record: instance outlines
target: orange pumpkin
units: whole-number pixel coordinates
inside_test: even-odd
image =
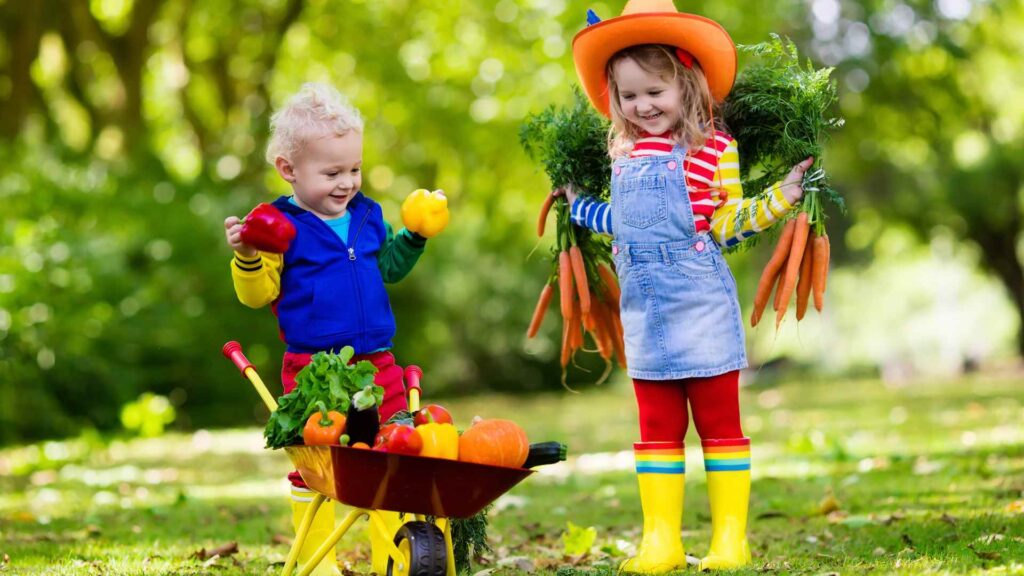
[[[478,420],[460,436],[458,460],[507,467],[519,468],[525,463],[529,450],[529,444],[525,431],[512,421],[500,419]]]

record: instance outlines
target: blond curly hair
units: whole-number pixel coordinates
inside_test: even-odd
[[[610,103],[611,126],[608,139],[608,150],[611,158],[616,159],[629,153],[640,136],[640,128],[626,118],[620,105],[618,84],[615,78],[615,65],[626,59],[632,60],[644,71],[677,83],[680,89],[679,121],[672,129],[672,136],[675,141],[693,148],[702,146],[712,135],[714,128],[724,129],[718,109],[712,112],[712,108],[717,106],[714,102],[704,74],[695,60],[691,69],[684,66],[676,56],[674,47],[654,44],[631,46],[618,52],[609,61],[606,69]],[[711,126],[713,116],[715,127]]]
[[[285,104],[272,115],[270,122],[271,133],[266,152],[266,160],[273,165],[279,156],[293,163],[296,156],[309,141],[326,136],[340,136],[352,131],[362,134],[364,127],[364,122],[358,110],[349,104],[346,98],[332,86],[320,83],[305,83]]]

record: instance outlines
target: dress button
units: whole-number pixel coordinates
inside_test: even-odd
[[[612,251],[613,255],[617,255],[619,252],[619,248],[620,247],[612,245]]]
[[[620,175],[621,173],[621,166],[615,166],[614,171],[615,175]]]
[[[705,247],[705,243],[702,241],[698,241],[694,246],[694,247],[697,252],[701,252],[703,251]]]
[[[678,167],[677,162],[673,160],[673,161],[668,162],[667,167],[669,170],[673,170],[673,171]]]

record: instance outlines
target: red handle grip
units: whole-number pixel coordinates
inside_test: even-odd
[[[223,346],[222,351],[223,355],[233,362],[243,375],[244,377],[246,369],[254,367],[254,366],[245,356],[239,343],[235,341],[229,341]]]
[[[420,391],[422,394],[422,389],[420,383],[423,373],[421,368],[415,365],[410,365],[405,368],[404,375],[407,390],[415,389]]]

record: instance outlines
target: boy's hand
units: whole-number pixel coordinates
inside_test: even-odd
[[[447,204],[447,199],[442,190],[431,192],[424,189],[418,189],[410,194],[402,204],[401,211],[403,223],[407,229],[425,238],[430,238],[440,233],[446,228],[450,217]]]
[[[257,255],[258,251],[250,246],[242,242],[241,235],[242,224],[240,219],[235,216],[229,216],[224,222],[227,243],[234,251],[243,256],[248,257],[252,257]]]
[[[805,172],[810,168],[814,161],[814,157],[808,157],[807,159],[794,166],[788,175],[786,176],[781,185],[782,192],[787,201],[792,205],[802,198],[804,192],[802,188],[802,182]]]

